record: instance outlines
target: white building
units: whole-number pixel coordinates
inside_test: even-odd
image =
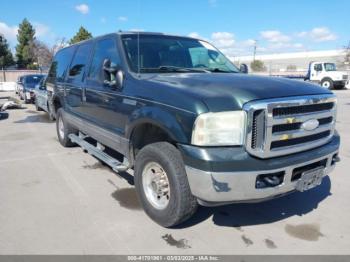
[[[255,59],[263,61],[266,67],[268,72],[280,72],[293,71],[304,72],[308,70],[308,66],[310,62],[315,61],[335,62],[338,65],[343,65],[345,52],[342,48],[338,50],[312,51],[301,52],[287,53],[271,54],[261,55],[256,55]],[[231,57],[231,60],[236,64],[246,63],[248,67],[253,60],[253,56],[238,56],[236,57]]]

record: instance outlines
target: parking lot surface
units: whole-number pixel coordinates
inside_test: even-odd
[[[303,193],[294,193],[282,198],[256,204],[238,204],[212,208],[200,207],[196,215],[184,224],[172,229],[163,228],[150,220],[140,207],[134,190],[132,176],[126,173],[118,175],[79,148],[62,148],[57,139],[55,125],[44,112],[36,112],[34,105],[26,105],[26,109],[8,110],[8,115],[0,121],[0,254],[350,254],[350,130],[350,90],[336,91],[338,99],[338,116],[337,127],[342,139],[340,153],[341,161],[329,178],[325,178],[321,186]],[[10,94],[0,93],[0,98]]]

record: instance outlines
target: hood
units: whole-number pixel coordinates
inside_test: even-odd
[[[323,94],[331,94],[331,92],[317,85],[297,80],[292,80],[284,78],[272,77],[266,77],[242,74],[212,73],[188,73],[186,74],[158,74],[151,77],[147,80],[154,84],[157,83],[172,89],[177,92],[181,92],[187,97],[189,96],[193,98],[199,99],[208,106],[209,111],[215,112],[233,110],[241,110],[244,104],[250,101],[263,99],[310,95]],[[167,89],[168,92],[173,90]]]
[[[37,84],[38,83],[26,83],[24,86],[25,89],[34,89]]]

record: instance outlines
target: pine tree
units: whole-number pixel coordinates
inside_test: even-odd
[[[69,43],[72,44],[74,44],[81,41],[92,38],[92,34],[85,29],[85,28],[81,26],[75,36],[71,39]]]
[[[32,48],[33,43],[35,39],[35,30],[29,21],[25,18],[19,26],[18,33],[17,37],[18,43],[16,47],[16,51],[17,63],[19,68],[33,68],[33,64],[35,60],[35,57]]]
[[[2,35],[0,33],[0,69],[5,68],[9,66],[14,64],[13,56],[9,48],[6,38]]]

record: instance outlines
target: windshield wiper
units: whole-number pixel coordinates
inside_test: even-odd
[[[223,70],[219,68],[207,68],[208,71],[212,72],[227,73],[237,73],[239,72],[231,71]]]
[[[194,68],[177,67],[173,66],[161,66],[157,68],[141,68],[141,71],[154,72],[199,72],[210,73],[210,71],[206,69]]]

